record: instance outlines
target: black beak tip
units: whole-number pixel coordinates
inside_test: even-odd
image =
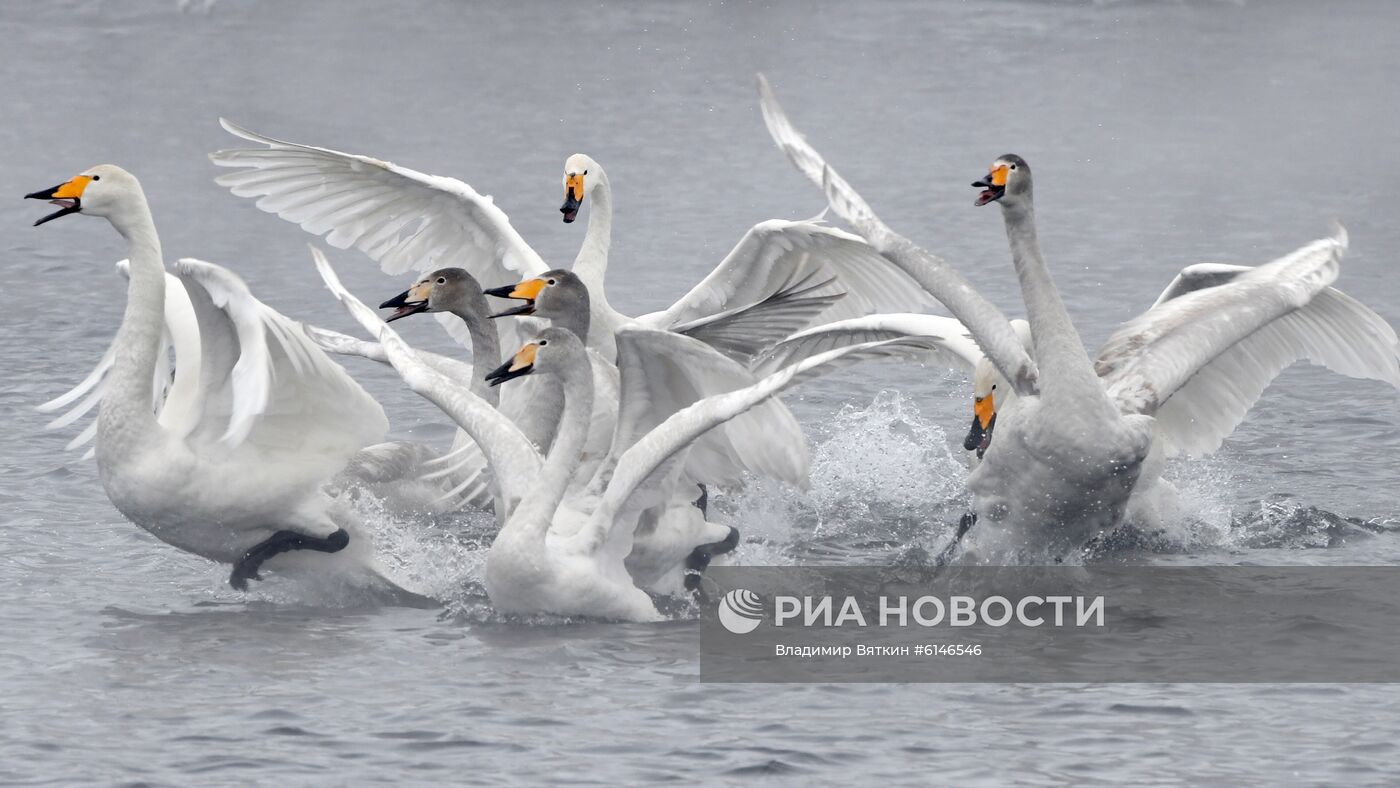
[[[503,298],[510,298],[509,293],[514,290],[514,284],[506,286],[486,289],[482,291],[485,295]]]
[[[527,365],[515,370],[510,370],[514,361],[508,361],[487,374],[484,379],[491,387],[495,387],[509,380],[527,375],[531,373],[533,369],[533,364]]]

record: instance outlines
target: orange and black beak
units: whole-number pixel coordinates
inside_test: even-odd
[[[584,196],[583,182],[584,174],[571,174],[566,176],[564,203],[560,210],[563,215],[563,222],[572,223],[576,218]]]
[[[546,284],[544,279],[536,278],[523,281],[518,284],[484,290],[485,295],[503,298],[524,300],[526,302],[520,306],[490,315],[492,319],[509,316],[524,316],[533,315],[535,311],[535,301]]]
[[[974,187],[985,189],[978,196],[974,203],[975,206],[982,206],[1000,199],[1004,196],[1007,180],[1008,166],[1004,164],[998,164],[993,166],[986,177],[970,184]]]
[[[421,312],[429,311],[429,298],[431,291],[431,286],[429,282],[423,281],[417,283],[406,291],[380,304],[380,309],[395,308],[395,312],[384,321],[391,322]]]
[[[534,368],[534,363],[538,347],[536,343],[532,342],[522,347],[511,359],[486,375],[485,380],[493,387],[509,380],[530,374]]]
[[[91,180],[91,176],[78,176],[68,181],[55,187],[25,195],[25,199],[36,199],[49,200],[52,204],[60,206],[60,210],[42,217],[34,223],[36,227],[45,223],[63,216],[81,211],[81,195]]]
[[[989,393],[988,395],[974,399],[974,417],[969,433],[965,439],[964,444],[965,450],[977,452],[978,459],[982,458],[990,443],[996,418],[993,396]]]

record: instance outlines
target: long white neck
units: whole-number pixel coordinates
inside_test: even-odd
[[[588,224],[584,240],[576,257],[572,270],[587,288],[590,295],[590,308],[594,333],[589,339],[589,346],[597,350],[610,360],[615,358],[616,350],[613,334],[625,319],[607,300],[605,288],[605,276],[609,259],[613,208],[610,181],[600,164],[586,177],[592,180],[588,193]]]
[[[160,244],[145,197],[137,193],[124,210],[109,217],[109,221],[127,242],[130,272],[126,309],[115,342],[117,350],[100,410],[97,443],[98,453],[120,452],[163,435],[157,424],[153,409],[153,376],[158,357],[164,318],[165,274]]]
[[[610,183],[607,175],[601,166],[597,166],[585,178],[589,180],[586,197],[588,205],[588,223],[584,239],[575,260],[572,270],[592,292],[602,289],[605,277],[610,249],[613,206]]]
[[[559,375],[564,401],[558,431],[547,455],[536,488],[536,493],[527,497],[521,502],[507,527],[518,522],[518,528],[525,529],[523,536],[543,540],[574,473],[580,464],[589,429],[594,393],[590,360],[585,354],[578,354]]]
[[[1043,398],[1067,403],[1076,402],[1080,408],[1090,403],[1107,405],[1107,398],[1043,259],[1037,237],[1033,206],[1027,194],[1023,199],[1003,206],[1004,220],[1013,260],[1025,303],[1040,374],[1040,391]]]

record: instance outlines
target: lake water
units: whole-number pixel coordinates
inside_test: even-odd
[[[1346,223],[1353,242],[1338,285],[1399,324],[1400,146],[1395,144],[1400,7],[1386,1],[1152,2],[595,3],[99,2],[0,5],[0,186],[0,323],[0,399],[10,434],[0,461],[0,782],[167,784],[570,781],[605,784],[780,777],[802,782],[925,784],[1394,783],[1398,689],[1363,685],[1220,685],[714,686],[697,683],[697,623],[685,617],[659,626],[505,623],[486,613],[478,582],[480,524],[375,521],[387,550],[450,598],[448,612],[310,604],[284,583],[266,582],[249,598],[228,590],[225,569],[162,545],[121,518],[105,499],[94,472],[31,407],[67,389],[98,359],[120,319],[125,285],[111,270],[122,249],[106,223],[74,219],[32,230],[42,207],[18,198],[100,162],[120,163],[143,179],[169,258],[198,255],[238,270],[261,299],[296,318],[345,330],[351,325],[314,276],[304,233],[216,187],[206,153],[236,143],[216,125],[220,115],[271,135],[365,153],[462,179],[491,194],[549,262],[569,263],[584,229],[558,221],[561,162],[583,150],[607,166],[617,199],[609,298],[631,314],[662,307],[705,274],[755,221],[816,215],[823,202],[770,145],[755,104],[753,72],[766,71],[794,119],[890,224],[952,260],[1009,313],[1021,313],[997,210],[974,210],[969,183],[1008,150],[1033,161],[1045,253],[1084,338],[1092,346],[1149,304],[1182,266],[1199,261],[1260,263]],[[1143,557],[1157,563],[1388,564],[1400,561],[1400,537],[1385,531],[1399,513],[1400,394],[1303,366],[1284,373],[1216,457],[1170,469],[1198,510],[1176,527],[1174,552]],[[813,491],[806,495],[762,485],[715,501],[746,534],[742,563],[882,564],[942,541],[963,505],[960,440],[968,418],[968,384],[941,370],[880,365],[818,382],[788,397],[814,439]],[[383,370],[358,362],[348,366],[385,405],[398,434],[447,441],[445,421]],[[356,253],[332,256],[348,285],[368,301],[404,287]],[[398,323],[417,345],[451,350],[433,320]]]

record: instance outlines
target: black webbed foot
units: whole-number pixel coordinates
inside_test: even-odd
[[[701,582],[703,573],[715,556],[725,554],[734,550],[740,542],[740,532],[731,525],[728,535],[722,541],[697,546],[686,559],[684,585],[686,589],[694,594],[700,602],[706,601]]]
[[[335,553],[345,548],[349,542],[349,533],[342,528],[325,537],[320,538],[289,530],[282,530],[250,549],[235,563],[229,579],[230,585],[237,590],[246,592],[249,580],[262,580],[258,570],[264,562],[281,553],[299,550],[311,550],[327,553]]]

